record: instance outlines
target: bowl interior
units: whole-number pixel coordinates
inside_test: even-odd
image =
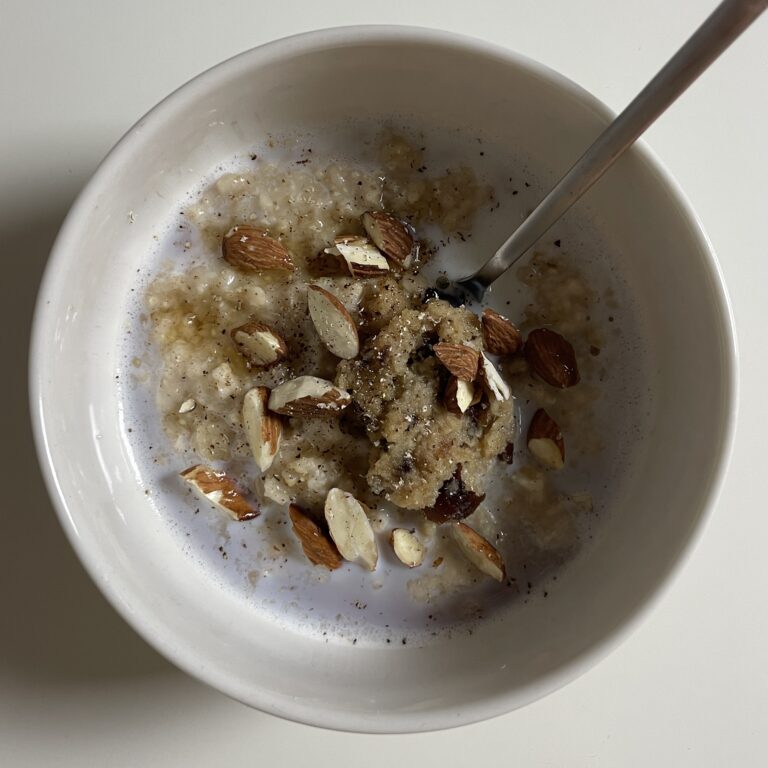
[[[183,550],[154,501],[143,466],[134,454],[125,410],[122,341],[132,329],[126,310],[138,271],[146,268],[153,237],[190,190],[219,163],[266,137],[351,120],[426,124],[436,137],[451,131],[465,137],[479,131],[490,144],[510,148],[540,185],[552,184],[609,121],[608,112],[580,89],[536,64],[486,45],[423,30],[375,29],[334,30],[282,41],[239,56],[191,82],[144,118],[109,156],[77,203],[59,237],[41,294],[33,352],[33,396],[39,443],[68,533],[91,574],[121,612],[147,639],[182,667],[242,701],[290,718],[327,726],[370,731],[426,730],[482,719],[526,703],[571,679],[596,660],[657,592],[691,540],[718,482],[728,441],[733,394],[732,338],[723,290],[705,238],[675,187],[643,149],[631,150],[573,211],[564,227],[583,234],[582,250],[599,247],[610,252],[613,274],[626,288],[624,312],[636,334],[624,355],[634,394],[612,400],[612,413],[633,423],[631,459],[611,478],[611,508],[586,556],[577,558],[550,597],[463,634],[425,644],[356,646],[287,628],[211,578],[208,570]],[[511,275],[495,294],[501,300],[513,287]]]

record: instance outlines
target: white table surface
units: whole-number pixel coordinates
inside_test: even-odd
[[[535,0],[392,0],[376,3],[342,0],[117,2],[0,0],[0,242],[7,292],[0,304],[3,347],[11,352],[1,374],[2,453],[0,533],[0,766],[115,766],[278,765],[452,766],[495,764],[546,766],[768,766],[768,631],[766,547],[768,540],[768,504],[765,499],[768,356],[766,349],[768,310],[768,16],[757,23],[647,135],[647,140],[686,189],[719,254],[735,309],[742,361],[741,413],[735,454],[722,498],[692,558],[652,616],[619,650],[580,680],[530,707],[486,723],[442,733],[393,738],[340,734],[288,723],[246,708],[184,675],[155,653],[114,613],[83,572],[61,533],[37,471],[26,414],[26,345],[34,295],[54,234],[74,197],[107,150],[136,119],[171,90],[218,61],[270,39],[318,27],[356,23],[412,23],[461,31],[517,49],[567,74],[616,109],[621,108],[714,6],[714,0]]]

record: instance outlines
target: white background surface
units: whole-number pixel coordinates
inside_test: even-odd
[[[50,246],[68,206],[108,149],[139,116],[191,76],[229,56],[276,37],[325,26],[356,23],[411,23],[469,33],[516,49],[568,75],[615,109],[622,107],[713,7],[713,0],[615,0],[475,0],[465,3],[441,0],[233,2],[117,2],[0,0],[0,245],[4,274],[0,326],[7,361],[2,367],[2,480],[0,524],[0,766],[263,765],[466,766],[502,763],[518,766],[762,766],[768,764],[768,506],[765,493],[765,436],[768,425],[766,327],[768,317],[768,16],[758,22],[648,134],[646,139],[686,189],[719,254],[736,313],[742,366],[742,402],[735,454],[724,493],[691,560],[651,617],[627,643],[585,677],[530,707],[487,723],[441,733],[402,737],[375,737],[326,732],[277,720],[244,707],[193,681],[164,661],[119,619],[83,573],[60,531],[36,468],[26,412],[26,347],[34,294]]]

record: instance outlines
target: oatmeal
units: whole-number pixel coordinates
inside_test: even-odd
[[[291,165],[256,161],[253,171],[223,174],[184,212],[190,236],[200,242],[206,254],[181,271],[171,265],[154,278],[146,294],[151,340],[161,359],[155,395],[165,431],[176,452],[193,454],[198,462],[182,475],[193,490],[239,521],[253,519],[266,504],[281,508],[309,564],[335,571],[347,560],[372,571],[379,567],[379,547],[390,546],[399,565],[422,572],[407,584],[411,597],[427,600],[486,578],[510,585],[501,545],[507,530],[522,530],[540,552],[565,552],[575,543],[574,519],[590,501],[561,491],[550,478],[577,456],[599,449],[598,441],[580,426],[594,396],[593,384],[580,381],[580,369],[592,381],[602,341],[589,317],[591,294],[578,272],[564,264],[536,257],[519,273],[534,299],[517,326],[501,314],[487,309],[482,315],[431,296],[421,272],[436,246],[418,235],[425,230],[445,236],[470,228],[476,210],[494,201],[494,192],[465,167],[449,168],[437,175],[428,174],[422,147],[390,133],[380,143],[377,169],[306,158]],[[486,498],[494,483],[505,490],[505,511],[491,510]],[[520,401],[538,406],[534,418],[521,414]]]

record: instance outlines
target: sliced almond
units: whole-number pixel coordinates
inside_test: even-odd
[[[475,388],[473,384],[458,378],[455,376],[451,376],[446,386],[444,394],[444,403],[447,409],[452,413],[459,415],[463,414],[473,403],[475,396]]]
[[[412,230],[409,225],[390,214],[383,211],[367,211],[361,218],[362,223],[369,237],[376,247],[400,267],[405,267],[409,266],[415,243]]]
[[[433,346],[433,351],[442,364],[447,368],[449,372],[458,378],[471,383],[477,375],[478,367],[479,353],[472,348],[462,344],[440,342]]]
[[[335,247],[344,259],[352,277],[364,278],[381,276],[389,272],[389,264],[385,256],[365,237],[348,235],[337,237],[335,241]]]
[[[544,409],[538,409],[535,413],[530,424],[527,437],[528,450],[550,469],[559,469],[563,467],[565,458],[565,449],[563,436],[558,425]]]
[[[546,328],[530,331],[524,349],[525,356],[533,371],[549,385],[560,388],[568,388],[579,382],[579,375],[577,363],[573,347],[566,339],[556,332]]]
[[[238,349],[252,367],[266,367],[281,361],[289,355],[286,342],[278,333],[265,324],[257,321],[251,321],[231,330],[230,334]]]
[[[375,570],[378,559],[378,550],[373,529],[369,520],[365,506],[351,494],[338,488],[333,488],[328,493],[325,504],[325,517],[329,527],[330,535],[343,558],[351,562],[359,562],[370,571]]]
[[[177,413],[182,414],[189,413],[195,409],[197,404],[195,400],[190,398],[181,403]]]
[[[424,546],[415,533],[409,530],[401,528],[397,528],[392,531],[390,538],[390,542],[397,557],[401,562],[411,568],[416,567],[422,564],[424,556]]]
[[[210,502],[216,507],[238,521],[244,521],[252,519],[260,514],[258,507],[247,499],[245,495],[240,491],[236,483],[225,472],[203,465],[195,465],[180,473],[181,477],[202,497]]]
[[[268,403],[269,410],[286,416],[310,416],[333,415],[338,413],[350,404],[351,398],[348,392],[335,386],[329,381],[311,376],[302,376],[284,383],[272,390]]]
[[[516,327],[505,317],[489,308],[485,308],[481,319],[484,349],[491,354],[502,356],[512,356],[522,347],[522,336]]]
[[[233,266],[254,271],[265,271],[272,270],[290,272],[294,271],[294,264],[288,251],[279,241],[269,236],[264,229],[241,225],[232,228],[224,237],[222,241],[222,250],[223,258]]]
[[[454,538],[463,554],[477,569],[499,582],[503,582],[506,577],[505,565],[499,552],[483,537],[463,522],[458,522],[453,525]]]
[[[256,464],[262,472],[266,471],[271,465],[278,452],[282,435],[282,423],[281,418],[268,410],[269,389],[265,387],[256,387],[245,394],[243,401],[242,416],[245,433]]]
[[[315,565],[319,565],[331,570],[338,569],[342,563],[342,559],[335,545],[328,534],[298,505],[289,504],[289,514],[294,532],[301,544],[306,557]]]
[[[480,360],[480,377],[484,385],[490,396],[497,400],[504,401],[509,399],[511,395],[511,390],[493,363],[489,360],[485,354],[481,353]]]
[[[309,285],[307,294],[309,314],[320,338],[331,353],[343,359],[352,359],[358,355],[360,346],[357,328],[353,319],[339,299],[328,291],[318,285]]]

